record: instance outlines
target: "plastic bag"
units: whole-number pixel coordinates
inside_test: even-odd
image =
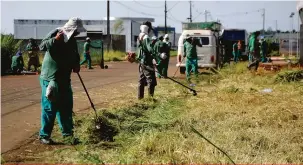
[[[54,81],[50,81],[46,90],[46,95],[45,95],[48,100],[52,102],[56,101],[56,97],[58,92],[58,86],[56,82]]]

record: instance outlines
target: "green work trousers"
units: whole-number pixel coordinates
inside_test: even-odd
[[[233,51],[234,60],[233,58],[234,62],[238,63],[237,62],[239,61],[240,53],[241,53],[238,49],[237,51]]]
[[[88,67],[91,68],[92,68],[91,65],[91,57],[89,53],[84,53],[84,57],[83,61],[81,61],[80,65],[83,65],[86,61],[88,63]]]
[[[140,99],[144,98],[144,87],[147,86],[148,86],[148,90],[149,96],[152,96],[153,98],[155,87],[156,85],[157,87],[157,80],[156,82],[155,72],[152,65],[148,66],[143,65],[139,64],[139,76],[138,93],[138,99]]]
[[[261,51],[261,62],[264,62],[262,63],[267,62],[266,55],[267,54],[263,51]]]
[[[190,81],[190,77],[191,71],[195,74],[196,77],[198,77],[198,72],[199,74],[198,69],[198,62],[197,58],[190,58],[192,59],[187,58],[186,61],[186,78],[189,82]]]
[[[168,68],[169,62],[169,58],[168,58],[164,60],[162,60],[160,61],[157,67],[157,69],[159,73],[157,73],[157,77],[160,78],[161,78],[161,74],[163,77],[167,77]]]
[[[73,94],[70,82],[63,82],[65,83],[58,82],[58,93],[56,96],[56,101],[52,102],[47,99],[46,94],[46,90],[48,86],[49,82],[40,78],[40,84],[42,89],[41,104],[42,111],[41,114],[41,128],[39,133],[40,139],[47,139],[51,137],[51,134],[53,129],[54,123],[56,116],[57,116],[58,123],[61,130],[62,134],[64,137],[73,135],[73,120],[72,116],[73,102]]]

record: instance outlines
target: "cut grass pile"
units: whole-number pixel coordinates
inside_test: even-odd
[[[199,94],[194,98],[187,90],[168,80],[160,80],[156,90],[155,102],[147,98],[142,101],[136,101],[136,86],[130,85],[130,90],[134,90],[132,96],[126,96],[122,99],[112,101],[108,109],[99,109],[99,115],[105,118],[109,125],[117,131],[112,134],[115,142],[105,141],[96,136],[92,122],[93,114],[76,116],[75,121],[76,134],[83,143],[75,148],[65,148],[38,154],[37,162],[59,163],[96,163],[131,164],[170,163],[175,164],[188,163],[231,163],[227,157],[192,131],[191,126],[226,152],[237,164],[252,163],[256,164],[263,163],[303,163],[303,103],[303,87],[301,82],[275,82],[275,77],[271,75],[256,75],[246,71],[246,64],[240,63],[235,66],[231,66],[221,70],[218,74],[201,75],[195,88]],[[272,88],[272,93],[261,92],[266,88]],[[54,140],[59,140],[55,136]]]

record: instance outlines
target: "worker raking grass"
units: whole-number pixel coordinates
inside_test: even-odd
[[[56,29],[49,33],[42,41],[40,47],[40,51],[46,51],[42,65],[40,80],[40,84],[42,89],[41,103],[42,107],[41,122],[41,128],[39,134],[41,143],[46,144],[52,144],[51,136],[56,116],[61,130],[66,143],[71,144],[78,144],[78,139],[73,137],[73,120],[72,116],[73,102],[73,94],[71,84],[71,72],[79,73],[80,69],[80,58],[75,37],[82,32],[86,31],[83,26],[81,18],[71,18],[64,26]]]

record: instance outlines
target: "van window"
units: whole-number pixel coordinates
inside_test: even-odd
[[[209,41],[209,37],[201,37],[202,43],[204,45],[209,45],[210,44]]]
[[[195,38],[200,40],[200,44],[202,41],[202,45],[209,45],[210,44],[209,41],[209,37],[195,37]]]
[[[200,40],[200,44],[201,42],[202,40],[202,45],[209,45],[210,44],[209,37],[193,37],[196,39]],[[182,45],[181,44],[179,41],[179,46],[184,46],[183,45],[183,44],[185,41],[185,39],[181,40],[183,41]]]

